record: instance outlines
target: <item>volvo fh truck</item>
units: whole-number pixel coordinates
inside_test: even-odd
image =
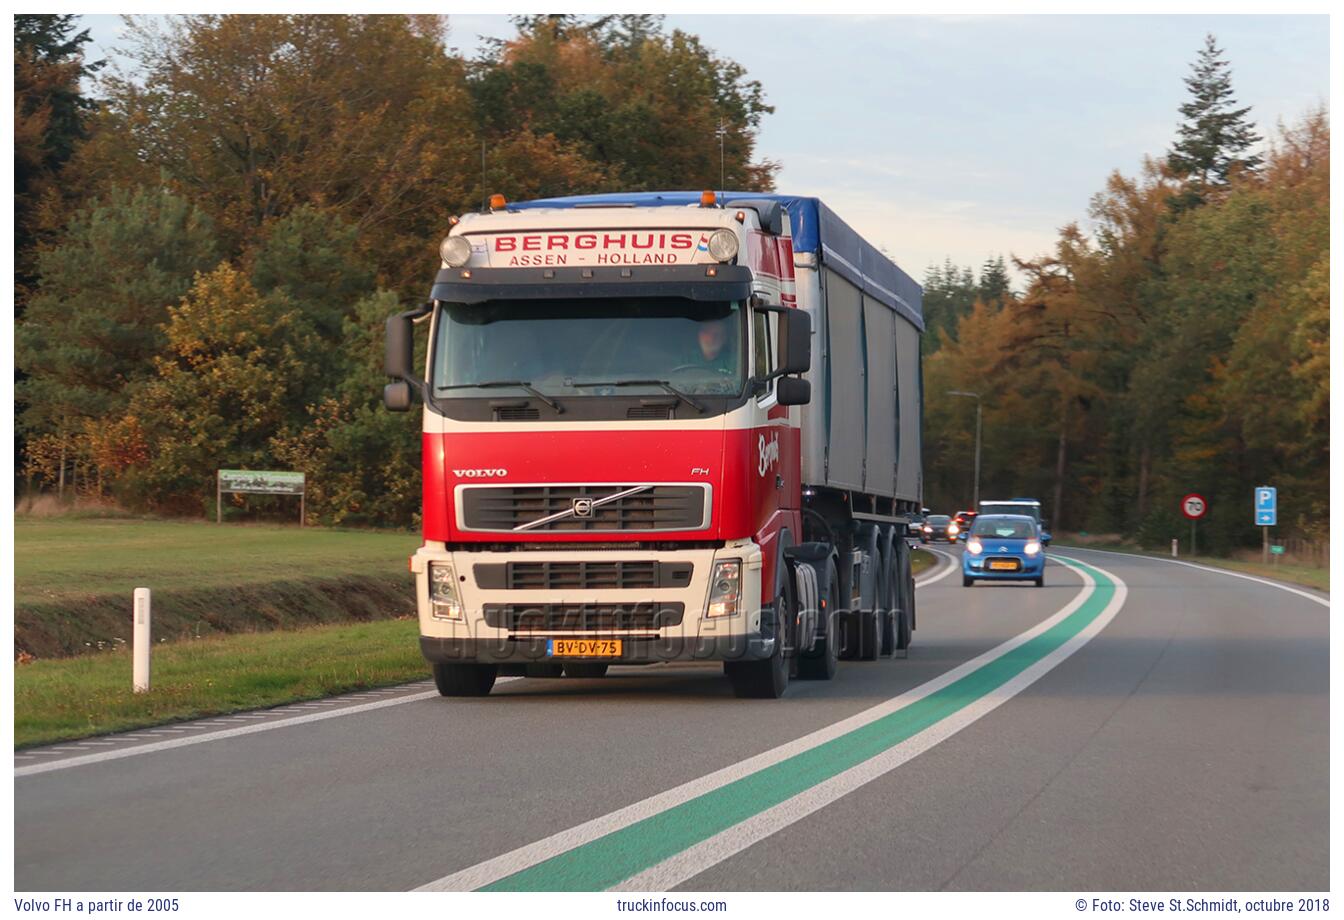
[[[921,500],[921,287],[817,198],[752,193],[648,192],[510,202],[494,195],[487,210],[456,219],[440,247],[441,265],[426,304],[388,319],[384,404],[397,412],[423,401],[423,545],[413,556],[422,650],[444,696],[487,695],[500,674],[601,678],[612,665],[719,661],[737,696],[779,698],[791,679],[831,679],[840,659],[903,658],[917,623],[906,526]],[[428,343],[425,363],[413,363],[418,326]]]

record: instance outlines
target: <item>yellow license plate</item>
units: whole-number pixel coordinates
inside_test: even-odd
[[[992,570],[1003,570],[1014,571],[1018,569],[1018,562],[1009,560],[997,560],[989,562],[989,568]]]
[[[622,650],[622,641],[617,639],[548,639],[547,648],[547,655],[551,657],[620,657]]]

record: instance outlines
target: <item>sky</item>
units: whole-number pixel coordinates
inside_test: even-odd
[[[936,262],[978,267],[994,256],[1033,258],[1052,250],[1059,228],[1074,220],[1087,226],[1087,205],[1114,170],[1137,175],[1145,156],[1161,157],[1173,142],[1186,89],[1183,82],[1207,32],[1213,32],[1232,67],[1234,91],[1265,137],[1329,101],[1329,22],[1325,15],[746,16],[668,15],[664,25],[696,34],[719,55],[739,62],[763,87],[776,112],[763,118],[756,155],[781,163],[776,186],[782,192],[820,197],[862,234],[888,251],[917,280]],[[506,15],[448,14],[450,46],[472,56],[485,37],[510,38],[515,32]],[[117,46],[121,25],[116,15],[88,15],[95,56],[107,56]]]

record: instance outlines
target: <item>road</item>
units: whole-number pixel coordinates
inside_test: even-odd
[[[922,576],[915,642],[908,659],[842,663],[836,681],[793,683],[785,701],[737,701],[712,665],[618,669],[602,681],[509,679],[482,700],[440,700],[426,684],[15,755],[15,884],[18,890],[403,890],[419,888],[629,888],[705,890],[1328,890],[1328,614],[1323,594],[1151,559],[1056,548],[1043,587],[980,584],[965,589],[948,564]]]

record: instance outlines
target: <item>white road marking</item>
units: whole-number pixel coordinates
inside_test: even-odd
[[[278,719],[193,735],[183,738],[168,739],[96,753],[89,753],[48,762],[19,767],[13,771],[16,778],[135,756],[284,728],[356,714],[439,696],[436,689],[407,694],[397,697],[333,709],[311,712],[284,719]],[[182,729],[160,729],[143,733],[150,734],[184,733]],[[508,677],[499,679],[498,684],[522,678]]]
[[[1094,582],[1084,574],[1082,590],[1056,613],[1022,633],[928,681],[864,711],[779,746],[610,813],[425,884],[414,890],[460,891],[477,889],[719,788],[819,746],[906,707],[963,678],[1047,630],[1076,611],[1094,590]],[[1118,605],[1110,605],[1102,615],[1108,623]],[[1123,604],[1123,583],[1106,573],[1115,580]],[[927,580],[926,584],[944,577],[945,573]]]
[[[1126,558],[1144,560],[1188,567],[1215,574],[1248,580],[1294,594],[1329,608],[1330,604],[1329,599],[1283,583],[1234,571],[1193,563],[1181,560],[1133,553],[1126,553],[1083,547],[1069,547],[1070,550],[1104,554]]]
[[[941,580],[955,570],[957,565],[957,559],[949,553],[940,550],[926,549],[924,550],[942,558],[946,564],[941,568],[936,568],[927,573],[924,577],[915,580],[916,588],[927,586]]]
[[[1083,646],[1108,625],[1125,603],[1128,586],[1111,572],[1101,571],[1115,582],[1115,593],[1105,609],[1078,634],[991,692],[894,747],[705,840],[617,885],[612,890],[667,891],[888,773],[964,729],[1026,689]],[[1065,561],[1065,565],[1079,572],[1088,588],[1095,584],[1091,577]]]

